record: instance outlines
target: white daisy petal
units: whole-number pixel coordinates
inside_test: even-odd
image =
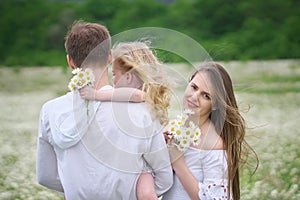
[[[195,113],[190,109],[186,109],[182,112],[185,114],[189,115],[193,115]]]
[[[73,70],[72,69],[72,74],[76,74],[80,72],[82,69],[81,68],[77,68]]]
[[[200,137],[201,133],[199,128],[192,122],[191,121],[187,123],[186,120],[188,119],[188,115],[184,113],[185,114],[179,115],[177,115],[176,119],[171,120],[168,124],[168,128],[167,129],[169,133],[173,136],[175,144],[180,151],[184,151],[187,148],[192,144],[197,146],[200,142]],[[191,111],[186,111],[187,113],[191,113]]]

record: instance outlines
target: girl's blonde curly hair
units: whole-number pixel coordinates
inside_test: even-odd
[[[155,117],[159,120],[162,125],[166,125],[168,122],[168,109],[170,104],[171,96],[171,86],[173,85],[173,81],[168,77],[165,71],[163,71],[163,67],[148,45],[144,42],[123,42],[125,43],[120,43],[113,47],[113,61],[118,63],[120,67],[124,73],[129,72],[134,74],[142,81],[143,85],[141,89],[145,92],[145,101],[151,106],[151,110]]]

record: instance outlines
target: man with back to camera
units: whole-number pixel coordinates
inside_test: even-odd
[[[79,94],[75,92],[70,92],[62,96],[49,101],[43,105],[40,115],[38,140],[37,161],[37,175],[38,183],[48,188],[64,194],[66,199],[70,200],[83,199],[136,199],[135,189],[137,180],[146,163],[154,168],[156,192],[160,195],[170,188],[172,183],[172,172],[166,147],[160,142],[163,135],[156,123],[151,120],[150,113],[139,103],[98,102],[90,101],[88,107],[90,111],[87,115],[84,100],[80,99]],[[109,33],[104,26],[98,24],[79,21],[74,23],[67,35],[65,45],[69,67],[74,69],[80,66],[83,70],[87,68],[91,68],[95,76],[95,89],[101,89],[110,88],[108,78],[107,66],[111,60],[110,46],[111,40]],[[161,159],[157,161],[158,153]],[[138,153],[132,153],[139,149]],[[122,163],[132,163],[126,165]],[[141,162],[142,157],[145,161]]]

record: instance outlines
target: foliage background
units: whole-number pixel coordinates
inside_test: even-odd
[[[112,35],[134,28],[153,26],[174,29],[195,39],[207,50],[213,59],[223,61],[233,79],[234,88],[242,108],[250,106],[250,112],[243,113],[250,129],[248,140],[259,156],[260,164],[255,176],[250,176],[251,168],[243,167],[241,179],[242,199],[287,199],[292,200],[300,199],[299,123],[300,89],[300,36],[300,12],[298,0],[238,0],[146,0],[0,0],[0,102],[2,106],[0,117],[0,199],[62,199],[62,197],[37,184],[35,172],[37,121],[40,109],[43,103],[66,92],[68,79],[70,75],[58,67],[32,67],[36,66],[66,66],[64,47],[64,36],[74,20],[82,19],[86,21],[102,23],[107,26]],[[171,65],[185,77],[189,77],[193,70],[181,64]],[[180,62],[180,57],[166,56],[162,52],[158,52],[163,61],[172,62]],[[172,108],[170,113],[177,114],[179,108]],[[183,88],[179,88],[179,94],[183,92]]]
[[[172,29],[184,33],[198,41],[210,54],[214,60],[283,59],[300,57],[300,39],[299,35],[300,29],[300,1],[294,0],[268,0],[264,1],[258,0],[170,0],[152,0],[146,1],[140,0],[20,0],[0,0],[0,65],[5,66],[58,66],[65,65],[64,37],[69,27],[74,20],[82,19],[86,21],[102,23],[107,26],[112,35],[134,28],[154,26]],[[176,56],[163,57],[165,62],[176,62],[181,60]]]
[[[247,124],[247,140],[255,150],[259,158],[260,164],[255,174],[251,176],[255,164],[252,157],[249,158],[249,165],[244,165],[241,171],[241,200],[300,200],[300,153],[299,149],[300,141],[299,111],[300,103],[300,60],[273,60],[271,61],[252,61],[242,62],[238,61],[222,62],[232,77],[234,88],[239,105]],[[1,106],[0,118],[0,200],[63,200],[62,196],[38,184],[35,171],[39,112],[43,104],[47,101],[63,94],[67,91],[67,83],[71,72],[65,73],[61,67],[28,67],[16,68],[2,67],[0,71],[0,102]],[[173,70],[172,77],[179,78],[183,81],[182,87],[176,88],[170,110],[170,118],[174,118],[180,111],[180,103],[186,82],[182,80],[182,76],[188,79],[195,69],[183,64],[168,64]]]

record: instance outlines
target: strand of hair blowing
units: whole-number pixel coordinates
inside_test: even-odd
[[[212,111],[211,115],[211,119],[215,126],[217,132],[223,140],[228,160],[228,196],[230,200],[231,192],[232,192],[232,198],[235,200],[239,200],[240,198],[239,168],[241,163],[242,158],[243,144],[245,144],[245,122],[242,116],[240,115],[234,94],[231,80],[228,74],[223,67],[216,63],[212,62],[208,62],[202,66],[198,72],[204,72],[208,74],[211,80],[214,84],[215,98],[213,103],[217,109]]]
[[[228,156],[231,155],[231,162],[232,163],[228,162],[228,176],[232,178],[229,179],[229,184],[232,184],[233,198],[235,200],[240,200],[240,192],[239,171],[240,167],[247,162],[247,159],[250,152],[251,151],[255,157],[258,165],[258,161],[257,156],[255,152],[247,142],[245,139],[246,130],[245,121],[239,111],[235,99],[229,102],[234,103],[230,106],[227,106],[226,111],[226,119],[221,136],[223,139],[226,146]],[[257,169],[256,165],[255,171]]]
[[[226,76],[227,72],[226,75],[222,74],[225,92],[225,102],[222,102],[225,109],[224,108],[225,113],[222,114],[225,120],[222,128],[219,126],[222,139],[223,139],[227,152],[228,160],[228,175],[229,179],[228,184],[231,187],[233,199],[238,200],[240,199],[240,192],[239,171],[240,163],[242,155],[242,146],[244,142],[245,132],[245,122],[242,116],[240,115],[235,97],[233,90],[232,85],[230,78]],[[231,191],[228,191],[229,196]]]
[[[168,121],[168,109],[170,105],[170,88],[164,85],[156,83],[146,83],[143,85],[146,96],[145,97],[146,102],[150,104],[151,105],[152,113],[155,113],[155,117],[159,120],[162,125],[167,125]]]
[[[219,108],[211,113],[211,119],[215,126],[217,132],[221,137],[224,143],[225,148],[227,152],[228,162],[228,187],[229,185],[228,195],[230,198],[230,190],[232,191],[232,195],[234,200],[240,199],[240,195],[239,172],[239,168],[242,155],[242,146],[244,142],[245,130],[245,123],[243,118],[240,114],[237,107],[235,99],[228,100],[217,103],[222,105],[217,107]],[[233,98],[227,96],[227,98]]]
[[[240,191],[239,174],[239,170],[242,154],[242,146],[244,142],[245,130],[245,125],[244,120],[237,110],[237,108],[235,109],[231,107],[227,107],[226,112],[226,116],[227,115],[226,119],[221,136],[223,139],[226,147],[227,153],[227,155],[230,155],[228,161],[228,169],[229,183],[232,187],[232,189],[233,199],[236,200],[240,199]]]
[[[167,77],[166,73],[162,68],[162,66],[150,48],[145,43],[141,42],[132,42],[130,43],[121,43],[116,46],[114,50],[114,57],[124,71],[125,72],[129,72],[136,76],[142,83],[142,89],[145,93],[145,100],[150,106],[153,115],[159,120],[162,125],[166,125],[168,122],[168,110],[170,103],[171,95],[171,91],[170,87],[173,85],[173,80]]]

